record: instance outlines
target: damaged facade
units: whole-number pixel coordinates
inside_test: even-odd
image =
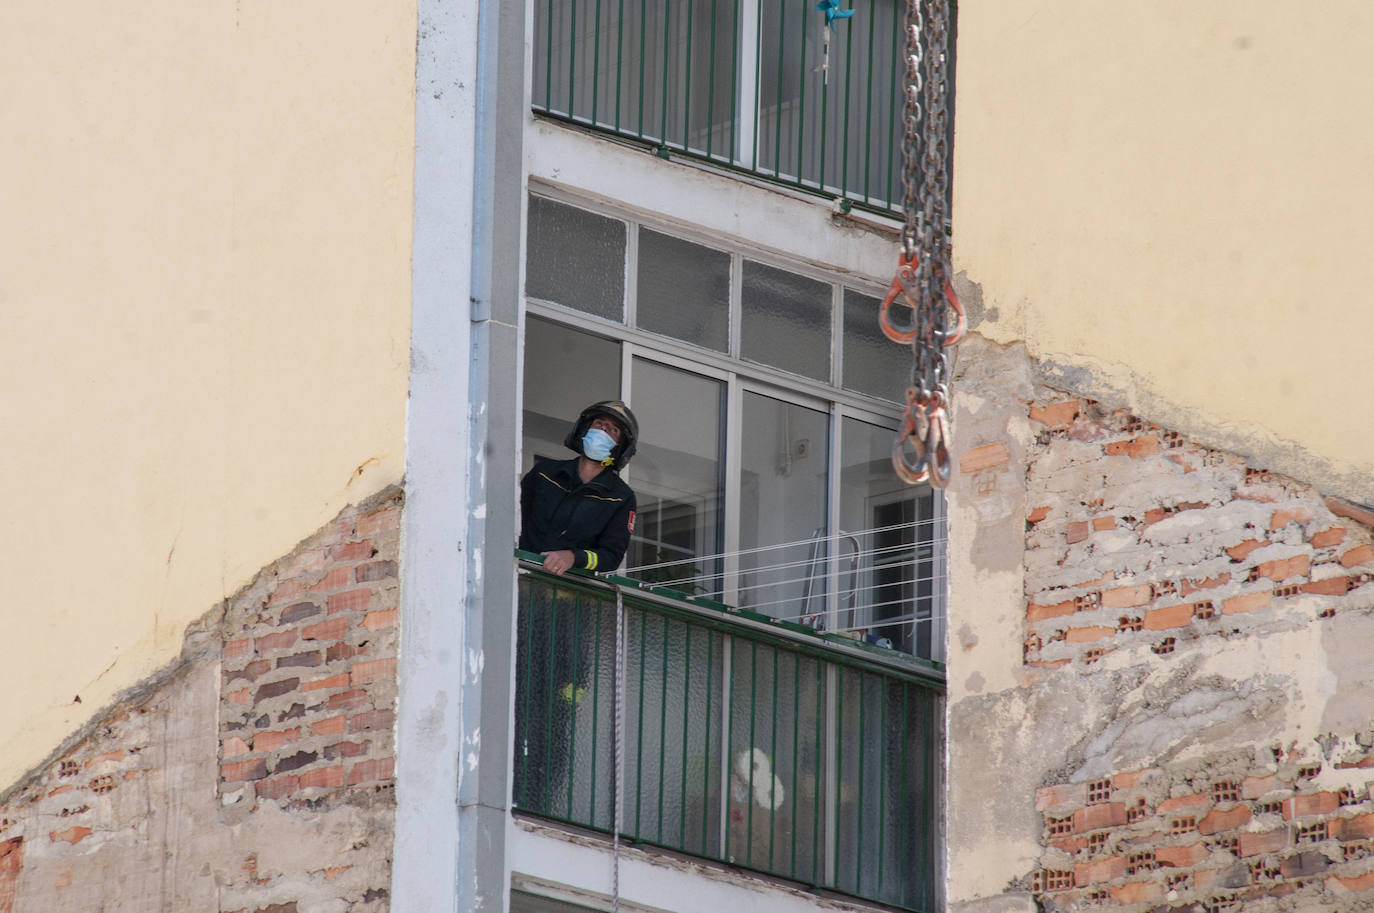
[[[27,302],[7,363],[52,401],[15,402],[17,512],[52,527],[23,546],[33,573],[14,576],[20,618],[0,775],[0,913],[98,909],[286,913],[379,913],[386,910],[761,909],[1316,913],[1374,910],[1374,510],[1374,421],[1365,398],[1312,397],[1321,384],[1361,392],[1374,318],[1353,307],[1313,371],[1278,358],[1311,315],[1275,288],[1351,298],[1359,279],[1310,265],[1358,246],[1333,205],[1306,213],[1304,259],[1266,254],[1273,215],[1244,191],[1286,164],[1289,150],[1241,144],[1260,117],[1236,99],[1296,84],[1269,50],[1281,41],[1337,59],[1366,12],[1281,36],[1282,6],[1121,13],[1118,21],[1038,3],[1020,24],[986,8],[957,10],[953,239],[957,290],[971,317],[954,376],[954,479],[946,493],[896,485],[887,462],[910,358],[879,335],[875,310],[897,264],[897,134],[823,112],[862,110],[886,124],[898,7],[861,7],[823,52],[816,10],[761,2],[712,22],[662,3],[615,16],[600,4],[483,5],[480,17],[427,0],[397,13],[234,6],[233,16],[147,15],[140,33],[171,60],[111,51],[114,98],[78,107],[88,135],[142,136],[110,114],[147,91],[177,111],[230,86],[225,132],[109,145],[112,168],[165,146],[217,173],[99,180],[80,258],[42,218],[84,192],[51,160],[74,125],[41,104],[44,61],[18,51],[43,149],[22,154],[32,228],[6,299]],[[517,478],[536,456],[561,456],[562,423],[588,402],[619,395],[638,411],[644,435],[627,477],[641,498],[631,577],[555,580],[515,553]],[[61,337],[45,300],[102,301],[109,291],[144,323],[92,315],[93,338]],[[174,218],[112,233],[102,220],[133,210],[119,185]],[[1151,170],[1179,145],[1197,149],[1188,171],[1163,181]],[[1118,95],[1160,71],[1162,111]],[[33,2],[11,35],[60,25]],[[137,264],[149,249],[211,282]],[[106,29],[94,10],[74,35],[99,49]],[[1311,180],[1354,197],[1335,166]],[[628,59],[611,64],[610,35],[631,35]],[[1262,199],[1292,220],[1281,180]],[[67,638],[70,663],[48,663],[53,638]],[[616,664],[618,601],[628,659]],[[1194,115],[1213,132],[1176,138]],[[58,85],[92,81],[74,67]]]

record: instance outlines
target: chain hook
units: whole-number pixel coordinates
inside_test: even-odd
[[[903,254],[899,259],[899,266],[880,308],[880,327],[885,336],[892,341],[899,344],[910,344],[915,338],[918,330],[917,315],[917,304],[906,290],[915,282],[914,257]],[[890,307],[895,303],[908,307],[911,312],[911,322],[900,326],[893,323],[890,314]],[[897,302],[899,295],[902,300]]]

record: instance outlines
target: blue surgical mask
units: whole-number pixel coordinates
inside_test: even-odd
[[[588,458],[599,463],[609,459],[616,445],[615,441],[606,433],[599,429],[594,428],[587,431],[582,438],[583,452]]]

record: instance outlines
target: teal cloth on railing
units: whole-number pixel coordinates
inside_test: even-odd
[[[847,19],[853,16],[856,11],[853,9],[843,9],[837,0],[822,0],[814,9],[824,12],[828,26],[832,25],[835,19]]]

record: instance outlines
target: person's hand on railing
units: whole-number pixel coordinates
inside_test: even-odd
[[[561,576],[575,564],[574,553],[570,550],[558,550],[542,553],[544,557],[543,568],[550,573]]]

